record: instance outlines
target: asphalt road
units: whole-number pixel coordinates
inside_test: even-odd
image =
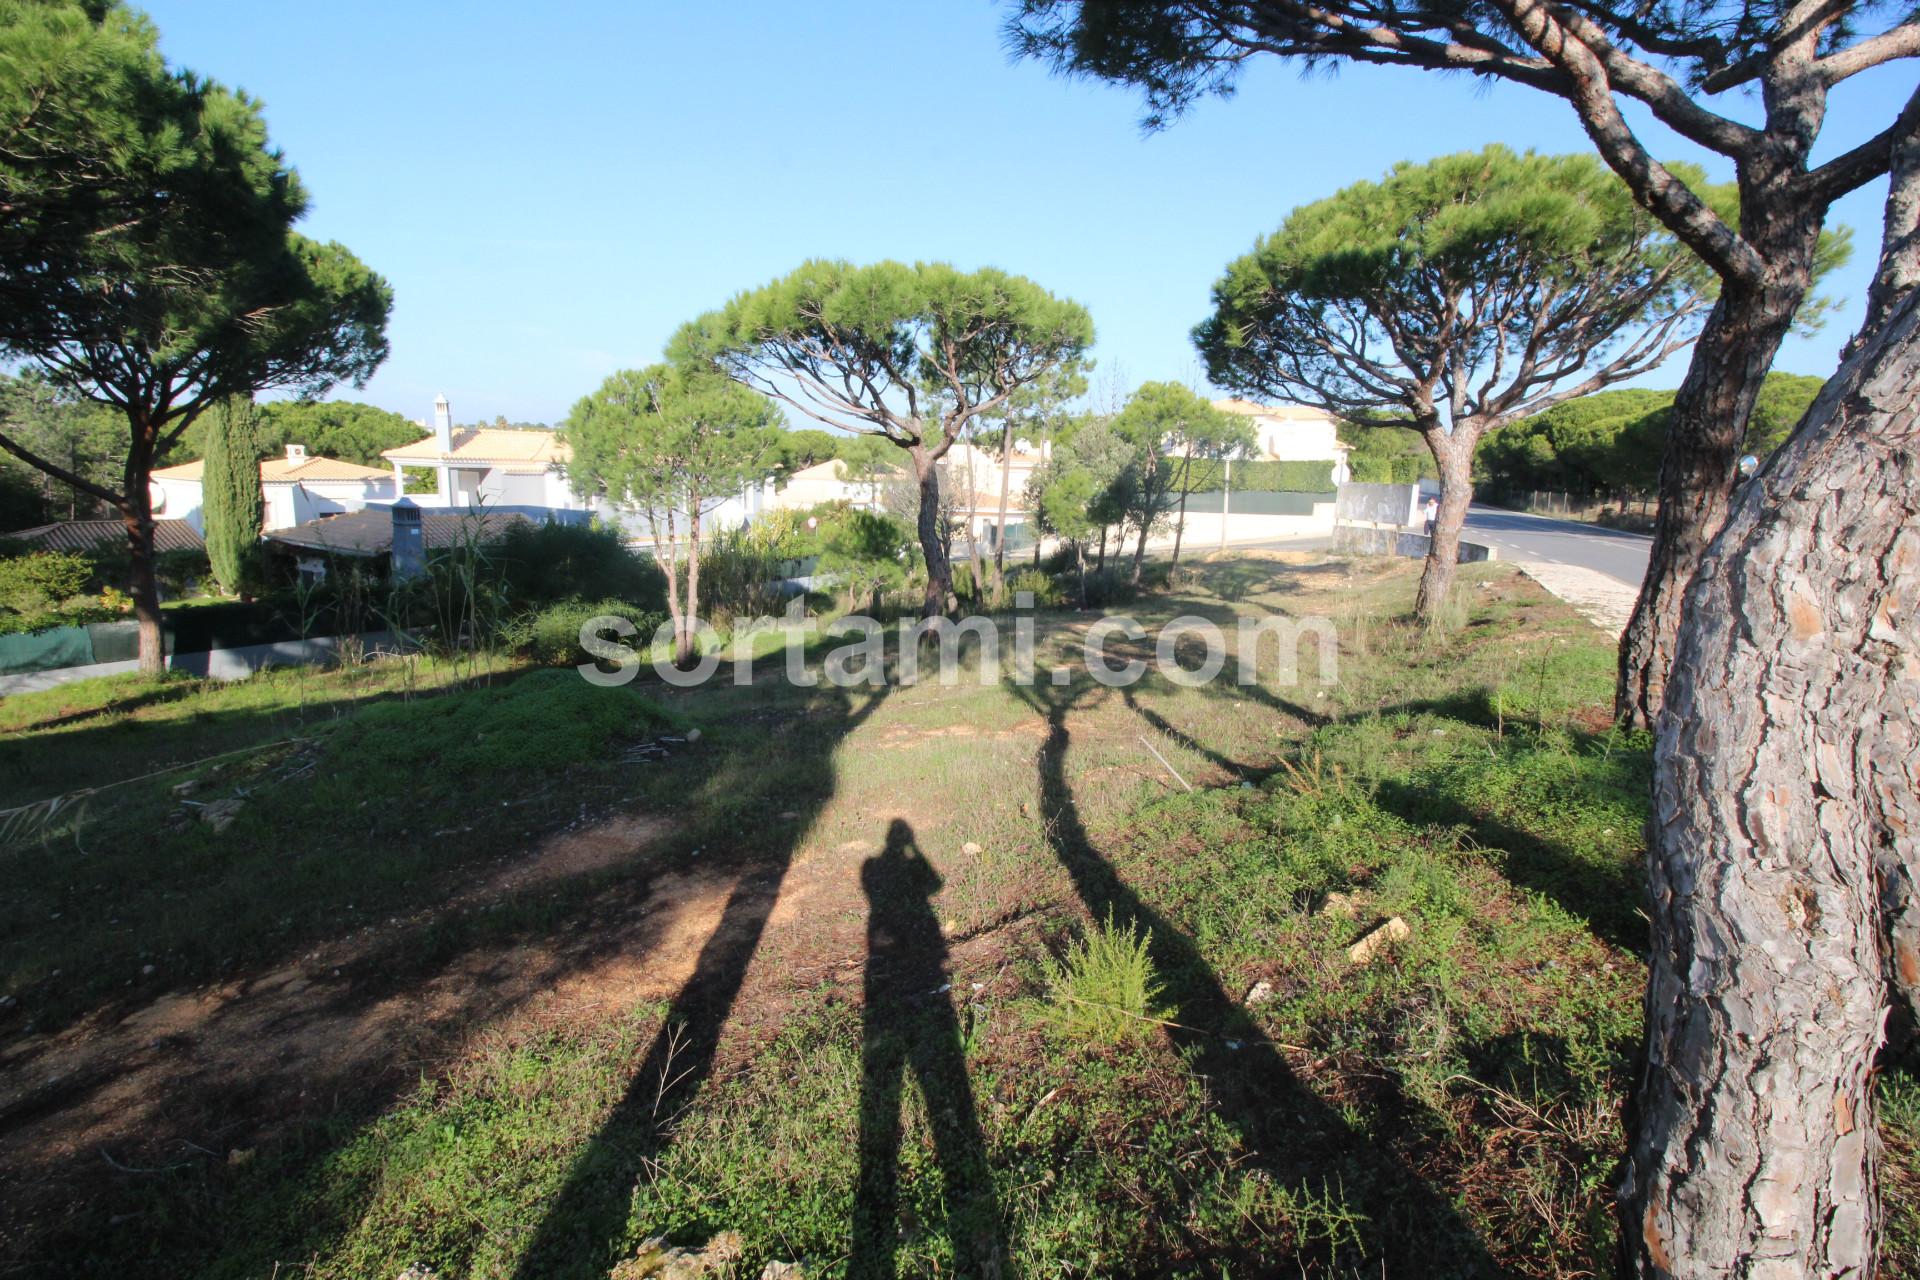
[[[1469,509],[1464,535],[1468,540],[1494,546],[1501,560],[1561,563],[1592,569],[1637,589],[1645,575],[1651,542],[1648,536],[1581,523],[1523,514],[1476,504]]]

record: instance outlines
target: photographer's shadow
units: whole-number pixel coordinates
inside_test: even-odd
[[[916,1075],[927,1110],[943,1184],[946,1223],[958,1276],[997,1277],[1010,1273],[990,1169],[966,1067],[961,1030],[949,992],[948,950],[932,900],[942,882],[921,851],[910,824],[896,818],[890,825],[884,849],[864,863],[861,880],[869,902],[868,949],[865,970],[863,1056],[858,1179],[848,1274],[858,1278],[895,1276],[896,1254],[906,1233],[899,1207],[898,1166],[903,1133],[902,1092],[907,1070]]]

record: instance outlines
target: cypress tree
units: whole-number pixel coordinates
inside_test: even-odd
[[[256,410],[250,396],[224,399],[214,411],[203,466],[202,514],[205,541],[213,575],[224,594],[238,594],[245,574],[256,553],[265,513],[260,480]]]

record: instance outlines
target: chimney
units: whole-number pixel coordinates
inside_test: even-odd
[[[297,465],[304,462],[307,458],[306,447],[302,444],[294,444],[290,443],[286,446],[285,458],[288,463]]]
[[[450,453],[452,449],[452,426],[450,406],[446,397],[442,394],[436,397],[434,411],[434,429],[437,446],[442,453]]]
[[[421,509],[409,499],[403,497],[391,507],[390,575],[397,582],[422,576],[426,564]]]

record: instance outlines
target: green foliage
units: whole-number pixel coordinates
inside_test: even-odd
[[[592,619],[609,616],[624,617],[634,624],[636,632],[627,642],[640,651],[651,643],[665,617],[664,613],[639,611],[628,601],[616,599],[593,600],[566,600],[544,606],[517,619],[511,629],[512,649],[543,665],[574,666],[595,660],[580,645],[581,626]]]
[[[114,490],[122,479],[126,432],[125,419],[105,406],[94,404],[52,383],[30,366],[16,377],[0,373],[0,431],[36,455],[101,488]],[[64,519],[97,518],[113,514],[93,493],[39,471],[11,454],[0,453],[0,529],[20,529]]]
[[[1006,396],[1081,358],[1093,342],[1093,323],[1083,307],[1054,296],[1027,278],[991,268],[966,273],[944,263],[854,265],[844,261],[812,260],[785,276],[683,326],[669,346],[670,359],[716,365],[741,382],[780,397],[827,425],[884,438],[899,447],[949,445],[967,431],[975,418]],[[922,551],[929,565],[942,561],[939,529],[931,529]],[[929,583],[930,598],[948,584]]]
[[[1491,432],[1483,441],[1477,458],[1477,476],[1492,489],[1508,493],[1539,489],[1584,494],[1624,492],[1649,493],[1656,489],[1674,392],[1630,388],[1609,390],[1570,400]],[[1820,378],[1774,372],[1766,376],[1747,429],[1742,450],[1764,461],[1788,436],[1824,384]]]
[[[1129,460],[1092,513],[1096,524],[1110,523],[1099,518],[1101,506],[1116,510],[1122,520],[1137,530],[1148,530],[1160,523],[1177,504],[1188,469],[1182,456],[1190,450],[1202,456],[1231,456],[1250,447],[1252,433],[1243,419],[1216,410],[1209,401],[1181,383],[1149,382],[1137,389],[1111,423],[1111,431],[1129,446]]]
[[[1048,1021],[1060,1031],[1076,1041],[1100,1044],[1139,1042],[1160,1033],[1156,1021],[1165,1015],[1160,1003],[1162,985],[1155,974],[1149,935],[1137,926],[1117,927],[1110,912],[1105,921],[1072,941],[1059,958],[1048,956],[1043,963],[1049,999]]]
[[[834,520],[823,522],[819,530],[821,548],[816,572],[831,579],[847,594],[850,602],[903,588],[912,567],[916,533],[903,520],[881,513],[846,507]]]
[[[1288,492],[1326,494],[1334,492],[1333,461],[1285,460],[1243,460],[1231,462],[1231,487],[1233,492]],[[1188,492],[1216,492],[1226,487],[1225,463],[1209,459],[1194,461],[1188,483]]]
[[[1040,569],[1026,566],[1009,577],[1008,590],[1016,595],[1020,593],[1031,593],[1035,607],[1056,607],[1066,603],[1066,594],[1054,577]]]
[[[0,205],[9,211],[0,235],[0,352],[36,366],[56,387],[120,409],[128,433],[119,457],[129,463],[111,501],[143,508],[152,464],[202,411],[226,397],[279,387],[315,396],[343,379],[363,383],[387,356],[386,326],[393,299],[388,284],[339,244],[312,241],[292,229],[307,207],[304,188],[269,138],[257,101],[202,78],[166,67],[151,23],[121,4],[50,1],[1,7],[0,116],[14,123],[0,157]],[[142,608],[148,662],[158,661],[157,617]],[[155,586],[147,580],[133,582],[135,601],[150,601]]]
[[[0,609],[28,618],[44,614],[83,593],[95,568],[89,559],[74,552],[43,551],[0,558]]]
[[[256,406],[256,438],[263,457],[283,455],[287,444],[303,444],[311,456],[332,458],[372,467],[388,466],[382,452],[419,440],[423,432],[405,416],[359,402],[297,399],[265,402]],[[204,418],[189,428],[169,457],[171,462],[206,456],[209,422]]]
[[[663,612],[666,607],[664,574],[652,560],[627,548],[619,531],[607,526],[515,521],[494,546],[491,553],[501,567],[508,593],[516,607],[538,606],[578,599],[614,599],[644,611]]]
[[[1212,382],[1241,392],[1302,400],[1355,420],[1385,419],[1441,425],[1434,411],[1458,421],[1514,413],[1576,375],[1616,381],[1644,371],[1698,320],[1714,287],[1710,275],[1633,198],[1623,182],[1591,155],[1547,156],[1496,147],[1395,166],[1381,182],[1361,182],[1292,212],[1280,228],[1230,264],[1213,289],[1213,312],[1193,333]],[[1440,368],[1457,368],[1476,388],[1458,404],[1416,390],[1432,386]],[[1697,168],[1681,165],[1674,171],[1717,204],[1731,205],[1732,189],[1705,186]],[[1446,334],[1416,350],[1394,334]],[[1543,341],[1557,353],[1551,362],[1523,358]]]
[[[250,398],[228,397],[210,412],[202,479],[202,510],[207,557],[220,590],[229,595],[239,594],[244,581],[252,575],[265,513],[259,466],[260,451],[256,431],[256,414]]]
[[[768,399],[731,381],[704,364],[676,363],[618,372],[608,377],[596,392],[576,402],[559,436],[572,450],[568,478],[580,495],[601,495],[647,515],[657,539],[668,536],[668,521],[677,516],[682,533],[691,514],[703,512],[772,474],[778,463],[777,411]]]
[[[1375,429],[1362,423],[1342,420],[1337,429],[1339,441],[1349,446],[1347,459],[1353,481],[1363,483],[1413,483],[1423,478],[1433,478],[1438,475],[1431,451],[1417,433],[1405,430]]]

